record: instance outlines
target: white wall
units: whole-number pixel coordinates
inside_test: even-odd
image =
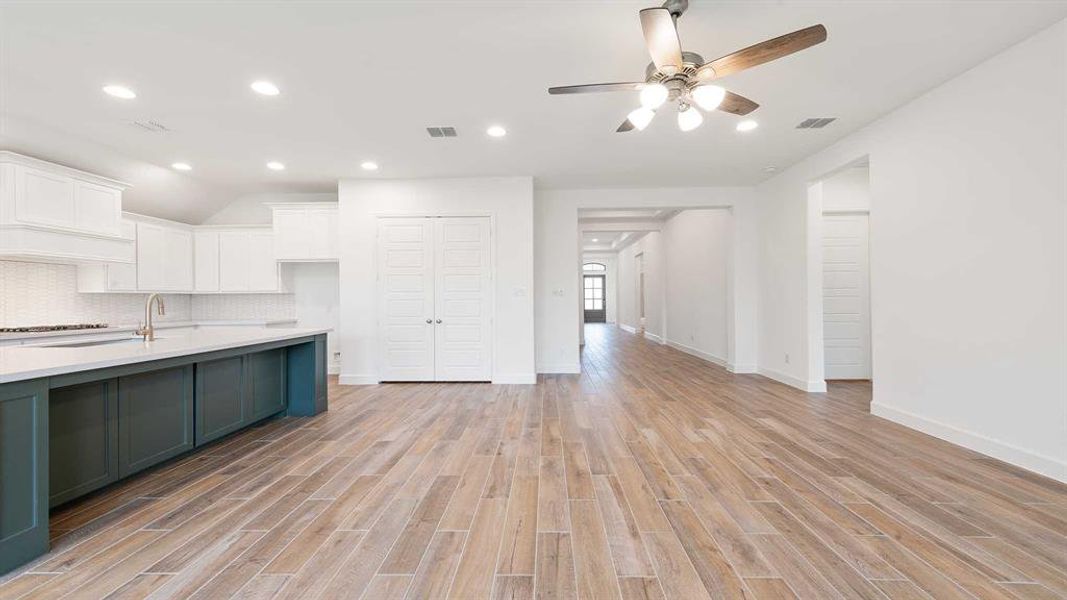
[[[339,184],[341,256],[340,271],[342,383],[374,383],[378,381],[376,360],[377,306],[375,247],[377,215],[430,214],[484,214],[493,216],[494,306],[493,343],[493,381],[499,383],[533,383],[536,378],[534,366],[534,231],[532,179],[528,177],[408,180],[342,180]],[[577,264],[576,255],[571,254],[571,267]],[[574,288],[576,277],[569,286]]]
[[[728,362],[728,313],[731,212],[723,209],[684,210],[666,221],[662,233],[666,289],[665,293],[666,343],[690,353],[722,365]]]
[[[638,301],[639,279],[637,269],[637,256],[642,255],[645,284],[645,335],[656,341],[663,342],[665,332],[666,316],[664,249],[663,235],[659,232],[649,232],[630,245],[619,251],[619,284],[620,306],[619,325],[630,331],[640,329],[640,309]]]
[[[730,273],[731,292],[729,300],[729,367],[737,372],[750,372],[756,369],[758,258],[756,205],[752,188],[705,187],[697,188],[602,189],[537,190],[535,202],[535,251],[537,372],[579,372],[579,324],[578,297],[579,269],[578,209],[674,208],[678,209],[728,207],[734,217],[731,244],[732,261]],[[624,308],[625,296],[620,283],[619,303],[620,321]],[[624,267],[620,258],[620,282]]]
[[[821,181],[822,207],[823,212],[844,211],[869,211],[870,205],[869,169],[867,165],[847,168],[826,178]]]
[[[874,413],[1030,469],[1067,481],[1067,227],[1067,148],[1067,23],[1061,22],[981,64],[758,187],[761,234],[760,281],[760,370],[802,387],[816,384],[821,376],[813,348],[821,347],[821,303],[821,271],[815,268],[822,206],[808,200],[808,184],[864,156],[869,157],[871,200],[871,268]]]
[[[337,202],[337,193],[263,193],[243,195],[235,199],[220,210],[204,220],[202,224],[211,225],[227,225],[268,224],[272,223],[272,212],[267,203],[278,202]]]

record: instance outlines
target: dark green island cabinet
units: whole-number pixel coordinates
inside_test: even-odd
[[[74,499],[275,415],[310,416],[327,410],[326,335],[320,334],[256,345],[15,382],[0,385],[0,575],[48,551],[48,509]]]

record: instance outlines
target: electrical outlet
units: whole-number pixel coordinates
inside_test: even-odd
[[[785,364],[790,364],[790,356],[787,352],[786,354],[785,352],[784,359]]]

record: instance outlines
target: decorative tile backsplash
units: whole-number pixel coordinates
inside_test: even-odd
[[[9,327],[88,322],[106,322],[113,325],[135,324],[143,320],[145,294],[78,293],[77,288],[77,267],[72,265],[0,261],[0,326]],[[156,318],[161,321],[175,321],[229,319],[283,319],[297,316],[293,294],[188,295],[184,294],[169,294],[164,296],[166,315]]]
[[[289,319],[297,316],[294,294],[227,294],[225,295],[193,295],[191,303],[192,320],[266,319]]]

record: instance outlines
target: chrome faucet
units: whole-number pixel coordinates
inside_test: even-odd
[[[145,307],[145,320],[143,324],[134,334],[143,336],[144,341],[152,341],[155,339],[151,308],[153,301],[157,302],[158,315],[165,315],[165,308],[162,296],[157,293],[152,293],[147,297]]]

